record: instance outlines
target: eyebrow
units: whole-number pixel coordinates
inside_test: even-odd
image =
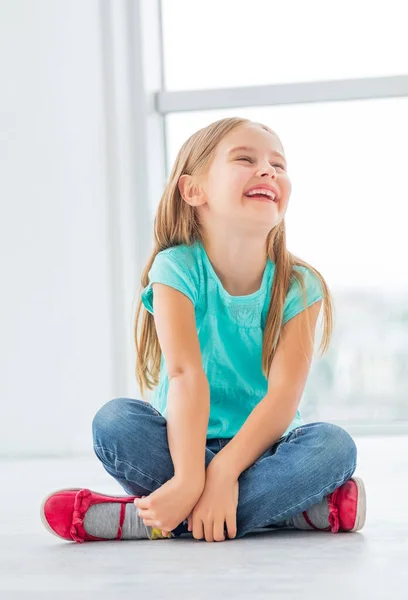
[[[227,154],[231,154],[238,151],[256,151],[256,149],[252,147],[246,146],[241,146],[233,148]],[[280,157],[286,162],[286,159],[284,155],[279,152],[275,150],[272,150],[271,153]]]

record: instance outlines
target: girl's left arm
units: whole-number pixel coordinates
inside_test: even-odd
[[[242,427],[232,439],[212,460],[210,464],[213,469],[219,469],[237,478],[283,435],[294,418],[305,387],[311,364],[314,347],[315,328],[323,300],[319,300],[288,321],[283,327],[280,339],[271,366],[268,378],[268,390],[266,395],[252,411]]]

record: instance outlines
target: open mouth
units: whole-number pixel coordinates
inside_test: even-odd
[[[248,193],[243,195],[247,196],[246,197],[271,203],[277,203],[277,199],[276,198],[273,194],[258,193],[252,194],[254,193]]]

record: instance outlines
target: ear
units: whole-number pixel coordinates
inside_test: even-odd
[[[178,183],[178,187],[183,200],[187,202],[190,206],[198,206],[204,203],[205,199],[203,191],[197,181],[190,175],[184,175],[180,176]]]

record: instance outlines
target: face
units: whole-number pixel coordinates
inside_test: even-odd
[[[287,165],[281,143],[275,135],[255,125],[250,124],[239,127],[225,136],[218,145],[206,173],[200,180],[200,192],[195,201],[202,219],[211,218],[229,225],[233,223],[242,230],[246,230],[268,232],[282,220],[285,214],[291,190],[291,184],[287,170]],[[276,190],[276,195],[274,200],[268,196],[248,194],[249,190],[255,190],[258,186]]]

